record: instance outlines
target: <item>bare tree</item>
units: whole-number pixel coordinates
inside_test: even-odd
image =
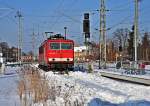
[[[126,47],[128,37],[129,33],[129,30],[126,28],[121,28],[119,29],[115,29],[117,30],[113,33],[114,37],[114,40],[115,38],[118,42],[118,46],[119,46],[124,50]]]
[[[142,41],[142,47],[141,47],[143,54],[142,52],[143,56],[144,61],[145,60],[149,60],[150,54],[149,55],[150,43],[149,34],[146,32],[145,31]]]

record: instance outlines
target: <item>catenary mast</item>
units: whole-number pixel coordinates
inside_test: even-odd
[[[103,63],[106,68],[106,13],[105,0],[101,0],[100,3],[101,1],[100,8],[100,30],[99,30],[100,32],[99,43],[100,48],[99,51],[100,49],[99,53],[100,51],[99,58],[100,58],[99,63],[99,68],[101,68],[102,64]]]

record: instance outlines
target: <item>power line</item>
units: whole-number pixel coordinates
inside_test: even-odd
[[[130,6],[131,0],[130,2],[124,3],[120,5],[116,6],[106,10],[108,12],[120,12],[129,10],[129,7],[127,6]],[[100,10],[98,9],[96,10],[94,10],[100,12]]]
[[[14,11],[10,11],[0,16],[0,18],[3,18],[9,16],[9,14],[10,14]]]
[[[9,8],[0,8],[0,10],[12,10]]]
[[[129,2],[121,4],[117,6],[111,8],[108,10],[114,10],[115,11],[116,10],[118,11],[121,10],[119,11],[127,9],[127,5],[128,7],[131,3],[132,2],[134,1],[129,1]],[[116,3],[116,0],[115,1]]]
[[[130,15],[124,18],[119,22],[115,24],[108,28],[112,29],[116,27],[121,24],[122,24],[126,21],[128,21],[126,20],[132,16]]]
[[[58,14],[58,16],[50,15],[36,15],[24,14],[24,16],[29,17],[44,18],[46,18],[53,17],[51,18],[60,17]]]
[[[50,29],[51,29],[55,26],[58,21],[60,17],[57,17],[53,24],[51,25]],[[64,1],[65,0],[62,0],[59,5],[58,8],[56,8],[57,11],[59,7],[60,8],[62,5]],[[56,11],[55,10],[55,12],[56,12]]]
[[[61,15],[66,17],[70,19],[75,22],[83,24],[82,23],[82,22],[76,19],[74,19],[74,18],[63,13],[60,13]]]
[[[5,2],[4,1],[0,1],[1,3],[0,4],[2,4],[10,9],[17,11],[15,8],[9,5]]]
[[[50,29],[53,27],[54,29],[54,27],[62,17],[61,16],[57,18],[54,24],[53,23]],[[73,7],[73,4],[74,6],[76,2],[77,4],[77,0],[73,0],[71,4],[68,6],[70,6],[72,7],[68,9],[74,8]],[[62,13],[58,11],[56,11],[59,13]],[[62,15],[64,15],[63,13]],[[65,16],[66,16],[66,15],[65,14]],[[67,17],[68,17],[68,16],[67,15]],[[74,20],[74,19],[73,18],[73,20]]]

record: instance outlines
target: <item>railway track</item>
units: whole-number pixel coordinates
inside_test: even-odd
[[[150,86],[150,77],[149,79],[147,78],[135,76],[129,75],[131,76],[122,74],[121,76],[121,74],[106,72],[108,71],[101,71],[100,74],[101,72],[101,76],[103,76],[109,78],[120,80],[121,80],[125,81],[139,84],[146,85]]]
[[[144,85],[148,85],[149,87],[150,83],[150,78],[148,79],[143,77],[143,78],[138,77],[134,76],[134,78],[131,74],[130,76],[128,75],[123,75],[114,73],[110,73],[106,71],[99,71],[101,72],[96,73],[98,72],[94,73],[91,73],[97,77],[102,77],[100,76],[110,78],[114,80],[123,81],[130,83],[132,83]],[[88,69],[83,68],[82,65],[76,65],[74,69],[74,71],[68,70],[48,70],[50,71],[51,71],[55,74],[69,74],[69,72],[74,72],[79,71],[84,72]],[[35,67],[36,69],[45,71],[46,72],[48,71],[46,70],[44,70],[37,67]]]

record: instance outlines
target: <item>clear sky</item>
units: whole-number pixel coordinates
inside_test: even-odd
[[[98,41],[99,36],[99,32],[93,29],[98,28],[99,28],[99,12],[95,11],[96,10],[100,8],[100,0],[0,0],[0,40],[2,41],[6,41],[11,46],[17,46],[18,42],[18,20],[19,19],[15,18],[17,10],[21,10],[21,11],[23,18],[23,49],[24,51],[28,51],[32,49],[32,43],[31,45],[32,38],[33,28],[36,35],[36,49],[45,38],[44,32],[47,31],[64,34],[64,27],[67,27],[67,37],[75,40],[75,42],[79,44],[83,44],[84,38],[82,32],[82,25],[83,15],[86,11],[90,13],[91,28],[91,40],[96,41]],[[106,27],[112,29],[107,32],[107,37],[111,37],[113,32],[118,28],[124,28],[126,27],[130,29],[133,24],[134,14],[134,0],[105,0],[106,2],[106,8],[112,11],[107,12],[106,19]],[[140,2],[140,6],[139,10],[140,14],[139,19],[139,28],[140,32],[145,31],[150,31],[150,13],[149,15],[150,9],[150,0],[143,0]]]

